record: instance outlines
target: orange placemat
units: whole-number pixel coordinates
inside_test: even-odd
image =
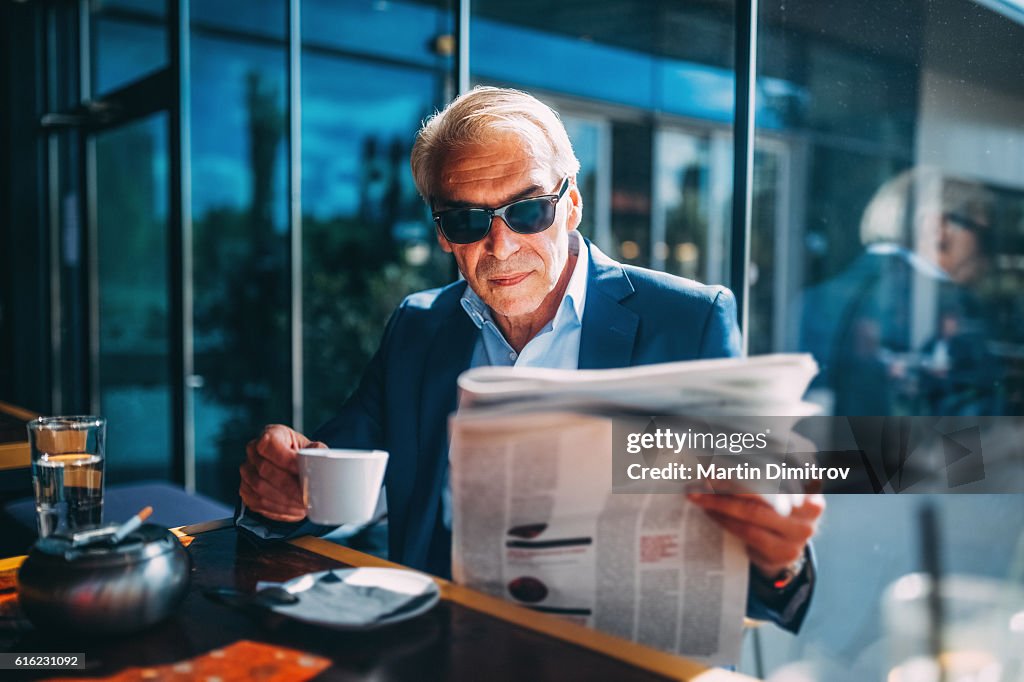
[[[9,621],[16,621],[23,619],[17,599],[17,571],[20,566],[22,557],[11,559],[0,560],[0,620]]]
[[[317,675],[331,665],[330,659],[287,648],[245,640],[241,640],[223,648],[216,649],[197,657],[176,663],[157,666],[128,668],[112,676],[99,678],[83,678],[97,682],[144,682],[174,680],[216,679],[222,682],[302,682]],[[70,678],[49,678],[51,682],[81,682],[82,677]]]
[[[24,617],[20,609],[16,593],[12,592],[0,593],[0,620],[7,621],[21,621]]]
[[[0,561],[0,594],[8,592],[14,592],[17,588],[17,573],[22,561],[23,557],[17,557],[17,558]]]

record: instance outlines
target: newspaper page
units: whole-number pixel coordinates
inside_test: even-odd
[[[452,418],[451,485],[453,504],[453,577],[458,583],[663,650],[685,655],[711,665],[735,665],[739,660],[747,593],[748,561],[741,542],[723,530],[680,494],[611,494],[611,419],[577,413],[506,414],[499,410],[464,410]]]
[[[612,370],[563,370],[485,367],[471,369],[459,378],[460,408],[451,420],[450,474],[453,516],[453,575],[457,582],[547,613],[556,614],[609,633],[715,665],[733,665],[739,661],[749,567],[743,543],[720,528],[679,492],[613,493],[613,420],[649,415],[721,418],[735,426],[746,416],[769,415],[799,418],[818,409],[801,400],[818,366],[806,353],[670,363]],[[765,499],[785,515],[796,495],[764,494]],[[789,437],[785,421],[774,438]]]

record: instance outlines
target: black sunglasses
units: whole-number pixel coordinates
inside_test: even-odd
[[[546,230],[553,224],[557,205],[569,188],[569,177],[562,181],[559,193],[522,199],[494,209],[482,208],[456,208],[432,213],[434,220],[443,235],[449,242],[459,244],[470,244],[483,239],[489,232],[494,217],[500,217],[511,230],[517,233],[527,235],[537,234]]]

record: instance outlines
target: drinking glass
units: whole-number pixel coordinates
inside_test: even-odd
[[[27,424],[31,448],[32,470],[39,538],[53,534],[70,535],[76,531],[100,525],[102,521],[104,454],[106,419],[94,416],[54,416],[35,419]]]

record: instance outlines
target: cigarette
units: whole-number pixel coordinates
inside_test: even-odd
[[[153,510],[151,506],[147,506],[117,529],[112,538],[113,543],[115,544],[121,541],[129,534],[140,527],[145,520],[151,515]]]

